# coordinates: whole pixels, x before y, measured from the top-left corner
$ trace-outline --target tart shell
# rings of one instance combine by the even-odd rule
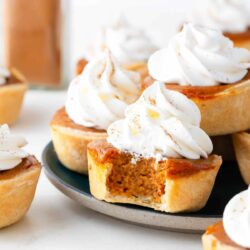
[[[247,185],[250,185],[250,134],[246,132],[241,132],[232,135],[235,152],[241,174],[244,180]]]
[[[33,157],[30,156],[31,164],[28,168],[21,168],[17,167],[0,174],[0,228],[8,226],[20,220],[27,212],[33,200],[38,180],[40,175],[41,167],[40,163]]]
[[[67,168],[71,170],[83,174],[88,174],[87,159],[87,146],[90,141],[100,139],[105,139],[107,136],[106,132],[103,131],[93,130],[78,125],[76,126],[69,118],[66,113],[64,107],[56,113],[50,125],[53,144],[58,157],[61,163]]]
[[[137,72],[139,73],[141,77],[141,81],[145,81],[143,80],[149,75],[147,65],[146,63],[135,63],[137,64],[125,65],[124,64],[124,68],[128,70]],[[85,59],[83,58],[79,60],[76,65],[75,72],[76,75],[80,75],[81,74],[88,63],[89,62]]]
[[[227,235],[225,231],[223,226],[223,222],[219,222],[214,225],[210,226],[202,237],[202,241],[203,247],[204,250],[248,250],[245,248],[241,247],[232,241]]]

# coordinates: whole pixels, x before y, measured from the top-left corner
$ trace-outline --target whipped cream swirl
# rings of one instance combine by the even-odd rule
[[[139,85],[140,77],[138,73],[122,69],[118,63],[115,60],[109,51],[105,51],[100,57],[90,62],[85,68],[81,75],[75,78],[71,83],[68,91],[68,95],[66,103],[66,111],[70,118],[77,124],[87,127],[93,127],[99,129],[106,129],[114,121],[120,119],[124,116],[124,111],[128,104],[132,103],[140,96],[140,89]]]
[[[250,188],[249,186],[248,190],[244,191],[233,197],[227,205],[224,212],[223,217],[223,222],[225,230],[227,234],[231,239],[233,241],[239,245],[245,248],[250,248]]]
[[[101,30],[96,40],[96,43],[93,49],[89,51],[89,55],[86,55],[90,58],[93,58],[106,48],[110,50],[114,57],[124,66],[129,68],[131,65],[147,63],[147,61],[151,54],[157,50],[156,46],[153,43],[150,38],[146,35],[144,31],[138,28],[131,26],[127,21],[123,15],[120,15],[116,22],[113,26],[107,27]]]
[[[143,30],[133,27],[129,25],[126,19],[121,15],[119,19],[114,26],[106,29],[105,38],[105,43],[106,45],[121,64],[126,65],[141,63],[146,63],[151,54],[156,51],[156,48],[152,42],[149,38],[144,32]]]
[[[125,114],[125,119],[117,121],[111,124],[108,129],[108,141],[115,147],[121,150],[141,155],[146,158],[154,157],[158,160],[165,158],[178,158],[182,157],[190,159],[198,159],[202,157],[206,158],[211,153],[213,148],[211,140],[205,132],[199,128],[201,118],[200,111],[196,105],[184,95],[178,92],[166,89],[164,83],[156,82],[145,90],[139,99],[127,108]]]
[[[163,81],[167,83],[178,83],[181,85],[206,86],[213,86],[222,83],[228,84],[235,83],[243,79],[250,67],[250,50],[239,48],[233,48],[233,43],[220,32],[206,28],[201,27],[190,24],[185,24],[183,30],[170,40],[168,47],[155,52],[150,58],[148,64],[149,71],[152,77],[159,81]]]
[[[4,85],[5,84],[7,80],[11,75],[10,71],[6,68],[2,66],[0,66],[0,85]]]
[[[205,0],[198,2],[197,6],[188,19],[190,21],[197,24],[211,28],[217,29],[223,32],[234,33],[241,33],[246,31],[250,26],[250,0]]]
[[[11,169],[15,167],[23,161],[21,160],[29,155],[25,151],[21,148],[27,144],[26,140],[22,137],[14,135],[11,134],[8,126],[7,125],[4,125],[0,126],[0,171]]]

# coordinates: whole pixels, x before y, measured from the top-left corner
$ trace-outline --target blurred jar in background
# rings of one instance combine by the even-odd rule
[[[4,5],[4,58],[6,66],[10,67],[14,67],[21,71],[30,83],[33,85],[49,87],[58,87],[62,85],[65,79],[65,73],[69,46],[66,33],[68,26],[66,22],[65,13],[64,11],[68,1],[58,0],[5,0]]]

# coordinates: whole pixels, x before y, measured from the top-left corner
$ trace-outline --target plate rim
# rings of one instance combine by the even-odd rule
[[[192,233],[199,234],[203,232],[210,225],[216,222],[221,219],[221,216],[191,216],[183,214],[178,214],[178,215],[155,211],[153,210],[140,210],[135,207],[128,207],[121,204],[115,203],[109,203],[105,201],[101,201],[96,199],[91,195],[84,191],[78,189],[59,177],[51,168],[46,158],[49,151],[53,149],[55,155],[56,153],[54,150],[53,142],[51,140],[44,148],[42,154],[42,163],[44,171],[46,176],[53,185],[60,191],[69,198],[92,210],[111,217],[134,224],[153,228],[163,230],[171,231],[175,232]],[[165,226],[161,223],[161,218],[175,221],[172,226]],[[153,224],[145,221],[145,217],[151,217],[149,218],[158,222]],[[127,217],[122,216],[118,215],[121,214],[116,210],[124,211],[127,215]],[[181,227],[177,225],[185,223],[190,226]],[[134,220],[134,216],[130,213],[137,215],[137,221]],[[114,211],[111,214],[110,210]]]

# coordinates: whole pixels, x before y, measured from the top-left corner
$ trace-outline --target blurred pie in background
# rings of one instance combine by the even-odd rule
[[[93,59],[101,53],[106,49],[109,49],[113,55],[117,60],[124,68],[132,71],[136,71],[140,73],[142,80],[148,75],[147,64],[148,59],[152,53],[158,49],[151,40],[149,36],[143,30],[136,27],[130,24],[122,14],[116,21],[113,26],[108,27],[104,28],[99,32],[98,37],[96,41],[89,49],[86,59],[82,59],[78,62],[76,72],[78,75],[82,71],[85,66],[87,61]]]
[[[156,82],[145,90],[137,101],[129,106],[125,112],[125,118],[111,124],[108,129],[107,141],[102,140],[91,142],[88,146],[88,160],[90,187],[91,193],[95,198],[109,202],[113,202],[134,204],[152,208],[156,210],[172,213],[191,211],[197,211],[205,206],[213,188],[216,177],[222,163],[222,157],[212,154],[213,146],[209,137],[200,127],[200,111],[193,101],[177,91],[168,90],[162,82]]]
[[[188,19],[192,22],[200,25],[216,29],[222,31],[226,37],[230,38],[234,43],[235,46],[250,49],[250,0],[204,0],[202,1],[198,1],[194,10],[190,15]]]
[[[0,66],[0,101],[0,124],[4,124],[5,123],[11,125],[18,119],[22,105],[24,96],[26,91],[28,87],[27,83],[24,77],[15,69],[8,69],[2,66],[1,68]]]

